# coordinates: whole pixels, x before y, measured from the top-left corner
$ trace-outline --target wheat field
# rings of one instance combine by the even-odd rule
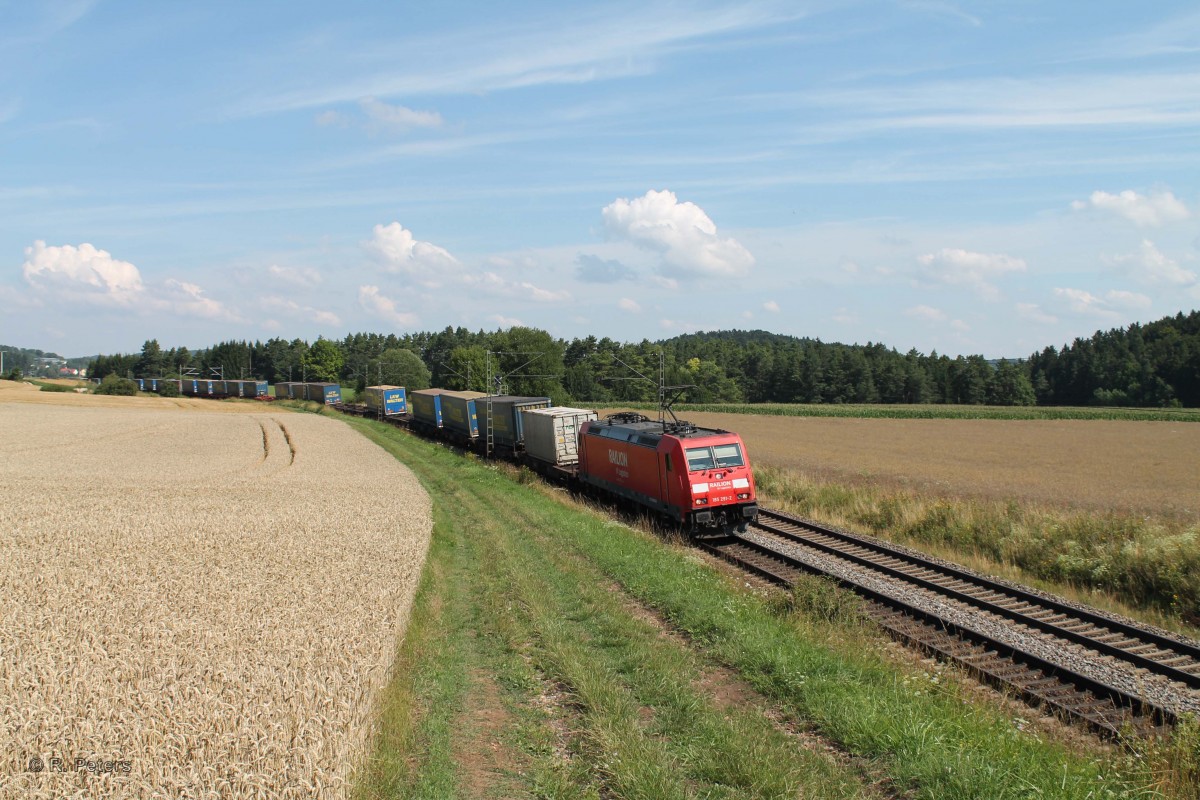
[[[124,797],[153,798],[344,797],[371,736],[376,699],[403,631],[431,531],[430,501],[409,470],[344,425],[317,415],[278,413],[245,403],[147,407],[140,397],[90,406],[67,394],[69,405],[0,402],[0,719],[0,798]],[[242,404],[257,413],[231,414],[217,407]]]

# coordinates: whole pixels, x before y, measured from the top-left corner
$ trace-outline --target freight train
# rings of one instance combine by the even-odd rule
[[[386,419],[419,433],[485,455],[521,464],[557,482],[634,505],[672,521],[694,535],[745,528],[758,516],[753,474],[744,443],[735,432],[695,426],[674,418],[652,420],[640,414],[620,413],[601,419],[595,411],[553,405],[549,397],[529,397],[429,389],[407,392],[410,414],[382,415]],[[339,409],[365,416],[379,416],[379,410],[339,405]]]
[[[735,432],[697,426],[678,420],[667,406],[657,421],[637,413],[619,413],[601,419],[595,411],[553,405],[550,397],[529,397],[434,389],[406,391],[404,387],[386,386],[366,387],[363,405],[343,405],[338,383],[275,383],[275,399],[301,399],[323,403],[358,416],[378,417],[422,435],[491,457],[523,465],[557,483],[632,505],[672,521],[693,535],[745,529],[758,515],[754,478],[744,443]],[[170,379],[185,395],[204,397],[267,397],[265,382],[139,378],[139,388],[153,392]]]

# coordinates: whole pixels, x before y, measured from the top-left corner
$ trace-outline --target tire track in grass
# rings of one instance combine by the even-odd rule
[[[627,598],[580,555],[552,547],[536,532],[553,523],[517,503],[504,503],[496,507],[519,520],[513,527],[533,533],[496,559],[510,559],[509,573],[523,577],[514,583],[526,608],[532,612],[543,643],[558,640],[550,652],[552,669],[575,689],[587,710],[598,691],[586,689],[596,679],[618,690],[624,734],[636,729],[642,738],[661,744],[666,761],[664,775],[673,775],[674,788],[685,796],[776,797],[795,796],[801,787],[805,796],[839,798],[878,795],[862,785],[855,771],[839,764],[826,753],[800,749],[756,709],[725,708],[697,688],[702,672],[701,658],[678,640],[664,639],[659,630],[630,612]],[[608,775],[609,788],[624,794],[619,775]],[[583,664],[572,661],[562,644],[569,641]],[[654,786],[652,791],[673,791],[665,786]]]

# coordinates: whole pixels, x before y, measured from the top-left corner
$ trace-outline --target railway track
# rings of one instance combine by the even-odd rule
[[[761,510],[759,520],[744,534],[700,541],[700,547],[765,579],[788,586],[803,573],[826,574],[867,599],[867,613],[899,640],[961,666],[981,680],[1011,692],[1031,704],[1044,706],[1105,736],[1153,733],[1176,722],[1181,713],[1200,711],[1200,647],[1193,643],[973,572],[884,542],[820,526],[777,511]]]

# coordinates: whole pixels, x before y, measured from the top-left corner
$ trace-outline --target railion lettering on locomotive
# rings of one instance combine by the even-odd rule
[[[628,456],[625,452],[608,449],[608,459],[611,464],[623,467],[628,467]]]

